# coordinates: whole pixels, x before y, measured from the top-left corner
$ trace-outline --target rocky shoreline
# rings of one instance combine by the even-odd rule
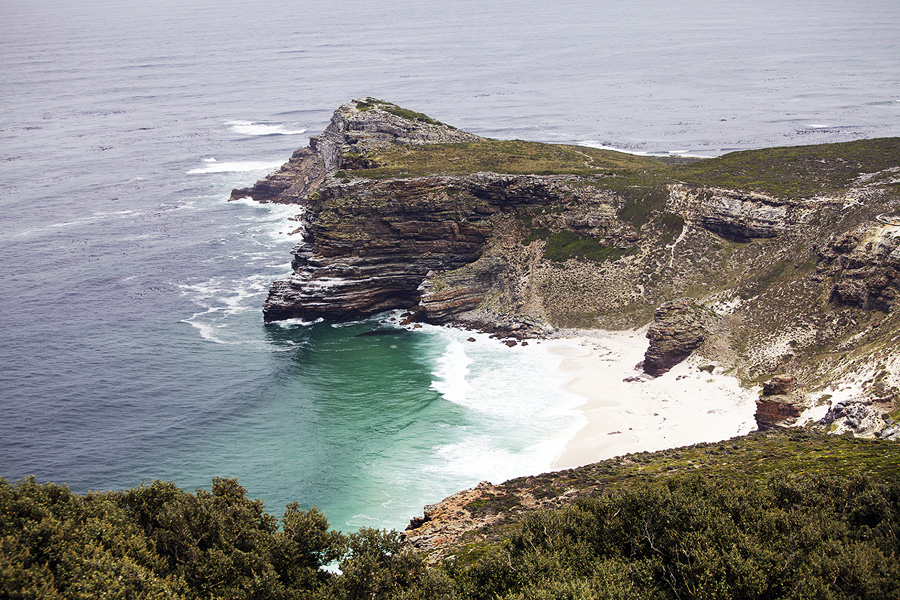
[[[892,139],[747,152],[681,165],[586,148],[485,140],[387,102],[363,97],[338,107],[328,128],[278,170],[251,187],[234,191],[231,197],[301,205],[303,241],[293,249],[293,276],[273,283],[263,308],[265,321],[299,318],[353,319],[391,309],[408,309],[413,320],[474,328],[517,340],[540,337],[562,328],[634,329],[654,320],[644,368],[657,375],[693,352],[755,386],[777,376],[794,378],[793,394],[761,394],[760,427],[790,425],[801,411],[838,402],[855,405],[867,416],[846,418],[847,410],[830,412],[829,429],[876,436],[891,428],[900,395],[900,343],[896,306],[900,292],[900,228],[884,217],[900,210],[900,141]],[[691,310],[673,310],[673,303],[689,303]]]
[[[756,419],[759,430],[786,427],[809,421],[827,432],[900,439],[900,226],[887,216],[900,213],[900,138],[753,151],[679,164],[595,149],[479,138],[388,102],[363,97],[338,107],[327,129],[277,171],[231,197],[299,205],[303,240],[293,249],[292,276],[273,283],[263,308],[266,322],[292,318],[354,319],[393,309],[406,309],[408,320],[473,328],[515,341],[557,336],[570,329],[635,329],[649,325],[643,367],[646,377],[658,377],[689,356],[700,357],[707,372],[728,373],[758,392]],[[417,530],[439,520],[433,507]]]

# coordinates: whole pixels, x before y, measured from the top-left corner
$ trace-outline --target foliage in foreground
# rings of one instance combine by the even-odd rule
[[[581,500],[566,509],[536,512],[524,520],[519,531],[502,542],[434,568],[427,568],[422,557],[404,548],[398,533],[366,529],[348,536],[328,530],[326,519],[314,508],[305,512],[290,504],[280,521],[265,512],[261,500],[250,500],[235,480],[216,479],[210,492],[186,493],[169,483],[158,482],[122,492],[73,494],[65,487],[27,479],[14,485],[0,479],[0,598],[312,598],[330,599],[505,598],[509,599],[590,598],[874,598],[900,598],[900,476],[879,480],[864,476],[806,477],[779,474],[764,481],[680,475]],[[335,559],[340,560],[340,575],[321,569]]]

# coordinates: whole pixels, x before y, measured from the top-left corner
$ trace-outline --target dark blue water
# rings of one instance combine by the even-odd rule
[[[122,488],[160,477],[188,488],[208,485],[212,476],[235,476],[277,514],[288,501],[319,505],[337,527],[400,526],[426,503],[473,483],[546,469],[578,424],[572,399],[558,390],[562,376],[542,354],[464,342],[459,333],[431,328],[413,335],[354,337],[377,323],[264,326],[259,309],[270,281],[289,272],[293,208],[225,202],[231,187],[245,186],[274,168],[325,126],[335,106],[361,94],[392,100],[483,136],[605,145],[643,152],[682,151],[713,156],[732,149],[900,135],[900,5],[895,1],[743,2],[720,1],[422,2],[383,5],[364,2],[88,2],[0,0],[0,442],[0,476],[68,482],[75,490]]]

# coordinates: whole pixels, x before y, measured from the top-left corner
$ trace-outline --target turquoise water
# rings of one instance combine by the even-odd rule
[[[429,327],[410,333],[357,337],[390,316],[352,324],[262,324],[261,306],[270,281],[288,274],[296,208],[226,201],[232,188],[246,186],[275,168],[326,126],[335,106],[359,95],[379,96],[486,137],[587,143],[644,151],[679,150],[712,155],[734,149],[900,135],[900,5],[894,0],[792,2],[610,1],[431,1],[389,5],[368,2],[312,3],[286,0],[194,2],[3,0],[0,7],[0,275],[0,477],[63,481],[78,491],[125,488],[158,478],[189,488],[209,486],[212,476],[235,476],[277,515],[289,501],[321,507],[335,527],[402,526],[428,504],[464,487],[546,470],[582,421],[554,359],[537,346],[511,348],[465,332]]]

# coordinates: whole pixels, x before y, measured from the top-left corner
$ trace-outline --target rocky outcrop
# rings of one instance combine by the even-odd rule
[[[779,427],[785,427],[794,424],[805,408],[800,398],[794,394],[797,388],[797,382],[795,377],[788,375],[777,375],[762,384],[761,398],[757,401],[756,419],[759,430],[767,430]]]
[[[644,362],[645,372],[659,376],[696,350],[749,382],[786,369],[798,376],[795,391],[774,387],[759,399],[759,427],[779,426],[797,418],[811,392],[822,396],[837,378],[864,369],[866,360],[887,365],[897,356],[900,253],[900,229],[894,222],[900,208],[896,179],[900,140],[874,140],[833,147],[792,148],[741,153],[717,164],[667,166],[653,159],[594,149],[481,139],[390,103],[363,97],[338,108],[326,130],[273,174],[232,196],[303,205],[302,242],[293,249],[293,274],[272,284],[263,309],[265,321],[297,318],[356,319],[390,309],[408,309],[414,320],[461,325],[520,340],[567,328],[633,329],[647,324],[656,309]],[[736,181],[748,182],[757,191],[728,188]],[[862,390],[860,398],[874,399],[874,385]],[[542,174],[524,174],[523,164]],[[871,315],[855,308],[887,313]]]
[[[830,239],[818,252],[817,274],[821,277],[828,277],[833,281],[830,298],[835,304],[889,312],[900,297],[900,226],[873,224],[867,224],[855,230]]]
[[[479,210],[471,203],[461,202],[447,193],[447,180],[437,177],[372,182],[364,180],[346,183],[329,180],[319,187],[303,218],[304,240],[293,249],[293,276],[273,283],[263,308],[265,321],[299,318],[349,319],[366,316],[390,309],[415,307],[420,295],[419,287],[430,271],[456,268],[475,260],[490,231],[488,220],[491,210]]]
[[[796,378],[790,375],[777,375],[762,384],[762,396],[769,396],[786,395],[793,392],[796,388]]]
[[[430,271],[419,287],[420,296],[415,315],[417,320],[434,324],[447,323],[454,315],[476,309],[490,291],[507,267],[506,261],[499,255],[482,256],[481,258],[458,269],[444,272]]]
[[[832,427],[836,433],[850,432],[861,435],[867,434],[871,435],[875,432],[882,432],[885,439],[890,438],[894,433],[886,423],[882,412],[870,404],[862,403],[855,403],[842,401],[834,404],[820,422],[823,425]]]
[[[784,233],[797,221],[792,215],[793,209],[791,203],[764,194],[718,188],[698,188],[680,184],[669,185],[670,196],[667,205],[668,210],[683,217],[688,222],[702,227],[726,239],[737,242],[747,242],[755,238],[772,238]]]
[[[387,310],[415,308],[418,319],[443,324],[460,313],[475,308],[504,269],[504,260],[496,254],[478,261],[493,230],[492,217],[533,205],[542,206],[568,199],[584,197],[586,202],[592,201],[593,190],[582,191],[570,183],[572,177],[477,173],[463,177],[446,176],[380,180],[328,176],[304,202],[308,208],[301,219],[304,240],[293,249],[293,276],[273,283],[263,309],[265,321],[299,318],[353,319]],[[463,266],[466,270],[453,274]]]
[[[686,358],[703,343],[705,334],[702,313],[703,309],[691,298],[683,298],[664,303],[655,311],[654,320],[647,333],[650,343],[645,355],[643,368],[646,373],[655,376],[661,375]]]
[[[338,107],[324,133],[310,138],[309,147],[296,151],[286,164],[249,188],[235,189],[231,195],[231,199],[250,197],[259,202],[302,203],[312,191],[324,181],[326,176],[341,169],[363,168],[374,166],[366,155],[398,144],[417,145],[438,143],[479,141],[483,138],[448,126],[419,113],[403,109],[394,104],[370,98],[359,98]]]

